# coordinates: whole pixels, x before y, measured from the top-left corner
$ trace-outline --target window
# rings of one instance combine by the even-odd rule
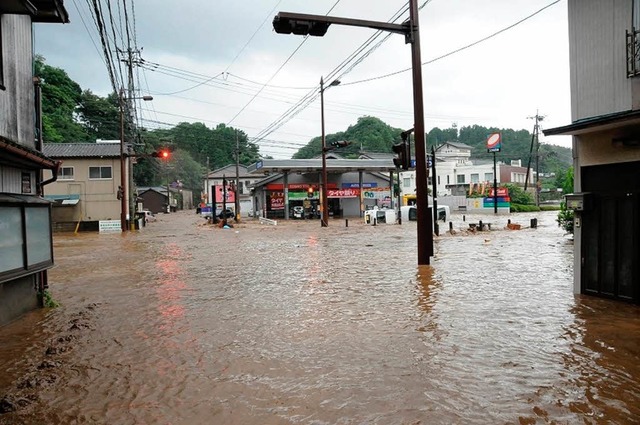
[[[478,173],[474,173],[470,175],[471,181],[471,183],[479,183],[479,175]]]
[[[440,176],[437,176],[437,184],[440,185],[441,185],[441,181]]]
[[[411,179],[409,178],[403,178],[403,187],[407,188],[411,186]]]
[[[58,174],[58,180],[74,180],[74,168],[72,167],[61,167]]]
[[[492,181],[493,179],[493,173],[485,173],[484,176],[484,180],[487,181]]]
[[[112,167],[110,166],[97,166],[95,167],[89,167],[89,179],[111,179],[112,177]]]
[[[447,175],[447,185],[451,184],[450,183],[450,177],[451,176]]]
[[[0,281],[28,275],[36,271],[45,269],[53,265],[53,256],[51,222],[51,218],[49,205],[45,201],[39,202],[30,201],[30,203],[0,202],[0,225],[3,237],[0,247]]]
[[[460,184],[464,184],[465,182],[465,175],[457,175],[457,183]]]

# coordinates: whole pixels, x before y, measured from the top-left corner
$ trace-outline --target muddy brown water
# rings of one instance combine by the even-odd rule
[[[460,215],[453,217],[457,234],[436,237],[436,254],[431,266],[416,267],[416,224],[366,226],[358,220],[332,220],[326,229],[317,222],[298,221],[269,226],[250,221],[226,230],[205,226],[192,211],[161,216],[138,233],[55,235],[54,242],[56,267],[50,271],[51,292],[62,307],[36,311],[0,329],[0,400],[0,424],[425,424],[640,423],[640,307],[572,294],[572,243],[555,224],[555,212],[510,216],[523,230],[504,230],[507,217],[481,217],[493,224],[491,232],[471,233]],[[533,217],[538,219],[538,229],[527,228]]]

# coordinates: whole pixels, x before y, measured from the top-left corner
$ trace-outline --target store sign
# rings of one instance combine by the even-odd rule
[[[327,192],[327,197],[330,198],[352,198],[359,197],[360,193],[359,189],[328,189]]]
[[[280,192],[281,193],[275,193],[271,194],[270,199],[270,204],[271,210],[279,210],[284,209],[284,194]]]
[[[363,198],[368,199],[376,199],[383,200],[390,197],[391,196],[389,188],[371,188],[373,189],[363,190]]]
[[[214,185],[215,199],[215,203],[224,203],[222,202],[231,203],[235,203],[235,194],[233,190],[232,186],[228,185],[225,193],[222,185]],[[225,199],[226,196],[226,201]]]
[[[360,188],[360,187],[359,183],[342,183],[342,189],[355,188]],[[372,182],[366,183],[363,182],[362,187],[363,188],[373,188],[377,187],[377,183],[376,182],[370,183]]]

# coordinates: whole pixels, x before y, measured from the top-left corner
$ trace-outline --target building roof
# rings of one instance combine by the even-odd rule
[[[230,164],[212,171],[205,175],[204,179],[219,179],[223,177],[223,176],[230,179],[235,178],[236,174],[236,164]],[[255,177],[247,172],[247,166],[240,164],[238,168],[239,170],[239,178],[251,178]]]
[[[640,126],[640,110],[625,111],[578,120],[569,125],[543,130],[544,136],[563,135],[578,135],[586,133],[590,133],[600,131],[604,131],[625,126]]]
[[[263,159],[252,165],[247,168],[248,172],[254,174],[279,173],[284,171],[293,172],[317,172],[322,170],[322,159],[280,159]],[[392,160],[356,159],[335,159],[327,158],[326,165],[327,171],[332,172],[348,172],[355,171],[378,172],[391,172],[397,170]]]
[[[20,166],[29,169],[54,169],[58,166],[58,162],[48,157],[41,152],[35,150],[23,145],[4,138],[0,136],[0,165],[15,166]]]
[[[31,15],[33,22],[62,23],[69,23],[69,16],[67,10],[65,9],[63,0],[3,0],[0,3],[0,14],[12,14]]]
[[[43,152],[45,155],[55,159],[62,158],[120,158],[120,143],[45,143],[43,146]]]
[[[450,141],[442,144],[437,147],[436,146],[436,151],[445,146],[446,145],[450,145],[459,149],[471,150],[474,149],[470,146],[463,143],[455,142],[450,142]]]

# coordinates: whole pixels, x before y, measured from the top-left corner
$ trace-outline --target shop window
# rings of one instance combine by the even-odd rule
[[[112,178],[112,166],[90,166],[89,169],[89,180],[104,180]]]

